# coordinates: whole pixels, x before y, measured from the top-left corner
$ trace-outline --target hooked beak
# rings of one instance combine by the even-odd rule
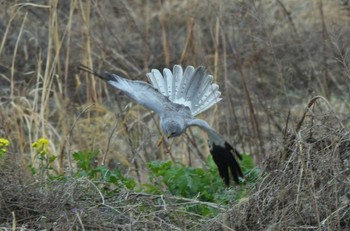
[[[168,133],[170,134],[165,134],[166,138],[169,140],[171,138],[177,137],[176,136],[176,134],[174,133]]]
[[[169,140],[169,139],[174,137],[174,134],[170,133],[171,134],[167,134],[166,136],[168,140]]]

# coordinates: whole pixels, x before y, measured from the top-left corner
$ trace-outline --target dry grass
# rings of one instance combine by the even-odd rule
[[[345,1],[335,0],[289,1],[211,1],[93,1],[87,0],[18,2],[0,0],[0,106],[0,136],[11,140],[9,151],[16,158],[15,169],[25,169],[29,163],[38,165],[31,143],[41,137],[50,139],[50,152],[60,156],[54,164],[55,171],[68,175],[75,169],[71,154],[76,150],[101,149],[99,163],[123,170],[125,174],[144,182],[147,177],[146,163],[150,160],[171,158],[192,165],[201,165],[203,157],[207,155],[205,134],[193,128],[183,136],[158,147],[157,142],[161,136],[156,116],[131,102],[119,92],[77,71],[76,64],[81,63],[99,69],[113,71],[132,79],[145,79],[145,73],[152,68],[160,68],[177,64],[206,65],[221,88],[224,101],[202,116],[240,150],[253,155],[258,165],[268,170],[269,175],[258,185],[255,193],[246,201],[233,208],[232,216],[243,217],[225,221],[229,227],[259,229],[302,229],[307,222],[311,229],[338,229],[346,227],[341,221],[349,222],[340,214],[348,214],[346,189],[349,190],[348,165],[341,166],[342,155],[336,154],[347,139],[350,77],[348,52],[350,31],[348,14],[350,10]],[[2,192],[18,192],[13,199],[26,198],[28,205],[23,204],[21,211],[12,200],[6,202],[6,220],[1,220],[0,224],[15,224],[19,227],[49,214],[48,208],[57,207],[69,214],[60,228],[89,226],[90,218],[101,209],[96,207],[99,196],[93,187],[85,190],[93,195],[83,202],[71,195],[69,189],[84,187],[80,182],[68,182],[67,191],[54,187],[50,190],[35,191],[37,187],[7,184],[1,190],[1,201],[7,196]],[[332,106],[335,113],[331,113],[327,107],[299,123],[303,115],[305,105],[316,95],[323,95]],[[67,200],[71,203],[80,203],[90,215],[83,217],[62,207]],[[105,228],[119,219],[117,206],[106,200],[116,212],[100,219]],[[10,183],[29,175],[26,171],[4,171]],[[183,224],[176,223],[174,227],[153,226],[160,229],[187,229],[196,225],[184,219]],[[27,187],[37,197],[28,198],[20,192]],[[61,216],[58,209],[52,212],[54,221]],[[321,148],[319,144],[329,140],[332,144]],[[317,120],[320,124],[305,122],[310,118]],[[49,203],[44,205],[39,202],[43,196]],[[44,222],[27,227],[43,227]],[[155,204],[150,202],[150,208],[156,210]],[[124,224],[131,222],[129,214]],[[139,215],[140,219],[153,220]],[[126,200],[124,206],[133,202]]]
[[[305,113],[305,117],[301,119],[297,131],[287,135],[285,141],[281,145],[275,155],[266,160],[267,173],[255,187],[254,191],[250,197],[233,207],[227,212],[210,221],[211,225],[209,230],[224,230],[226,226],[236,230],[350,230],[350,209],[349,178],[350,174],[349,163],[350,159],[349,152],[349,133],[344,127],[326,101],[322,98],[314,98],[310,103]]]
[[[200,227],[201,217],[194,213],[189,212],[183,206],[191,207],[202,204],[211,207],[221,209],[219,205],[192,200],[163,195],[152,195],[130,191],[126,189],[121,189],[117,192],[113,192],[109,197],[99,191],[100,186],[98,182],[93,182],[85,178],[73,179],[62,182],[56,181],[43,185],[39,183],[29,183],[19,177],[18,169],[15,171],[2,166],[0,182],[1,183],[0,190],[1,194],[0,201],[1,229],[26,230],[128,230],[132,229],[139,230],[182,230],[191,227]]]

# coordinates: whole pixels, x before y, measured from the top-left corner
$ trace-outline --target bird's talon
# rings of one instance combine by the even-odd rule
[[[157,143],[157,147],[159,147],[162,143],[164,139],[164,138],[162,135]]]

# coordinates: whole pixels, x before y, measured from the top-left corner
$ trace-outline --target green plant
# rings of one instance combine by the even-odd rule
[[[51,166],[53,162],[57,159],[57,156],[51,153],[50,152],[48,148],[49,140],[45,138],[41,138],[36,141],[32,143],[32,147],[34,148],[36,153],[35,153],[34,157],[39,159],[39,165],[40,166],[36,167],[35,163],[33,163],[29,164],[29,166],[33,175],[35,175],[38,171],[39,169],[42,179],[42,181],[46,172],[49,175],[47,170],[54,170]]]
[[[189,167],[179,163],[174,163],[170,161],[164,162],[159,162],[153,161],[148,165],[152,173],[155,177],[159,177],[158,184],[160,183],[166,185],[168,190],[174,195],[184,197],[190,198],[197,197],[201,200],[206,201],[214,201],[213,192],[214,192],[223,187],[214,175],[211,174],[211,168],[205,170],[201,168],[197,168]],[[150,181],[157,182],[157,178],[154,178]]]
[[[162,162],[153,161],[148,164],[149,169],[151,170],[150,183],[143,185],[143,190],[149,193],[160,194],[164,193],[167,191],[176,196],[188,198],[196,198],[196,200],[207,202],[213,202],[219,204],[224,204],[232,203],[247,196],[250,185],[255,183],[260,173],[260,170],[254,167],[253,160],[250,155],[242,155],[241,165],[245,175],[249,177],[242,181],[240,187],[236,187],[226,188],[218,173],[216,166],[210,155],[206,161],[207,165],[207,169],[199,168],[189,167],[179,163],[174,163],[170,161]],[[206,216],[216,214],[217,210],[204,205],[189,206],[189,209],[193,212]]]
[[[134,189],[136,185],[135,180],[125,177],[119,170],[115,169],[111,170],[104,166],[97,166],[96,160],[99,153],[96,149],[95,151],[80,151],[73,153],[73,158],[77,164],[77,172],[74,174],[78,177],[87,176],[89,179],[101,181],[106,187],[103,188],[109,188],[114,185],[114,189],[118,189],[123,186],[129,189]]]
[[[190,198],[196,197],[200,200],[210,202],[222,202],[227,203],[232,199],[237,200],[247,195],[241,192],[241,188],[231,187],[228,191],[218,174],[217,168],[210,155],[207,160],[207,169],[199,168],[189,167],[179,163],[172,163],[171,161],[163,162],[158,162],[156,161],[150,162],[148,166],[152,174],[150,178],[151,184],[144,184],[146,191],[153,193],[160,193],[166,189],[172,194],[178,196]],[[254,167],[253,161],[251,155],[242,155],[242,160],[241,165],[245,175],[249,175],[248,179],[242,181],[242,185],[249,183],[254,183],[260,173],[260,170]]]
[[[254,161],[251,155],[243,154],[242,153],[242,157],[241,166],[243,170],[245,176],[244,183],[247,184],[254,184],[258,179],[261,174],[261,170],[254,165]]]

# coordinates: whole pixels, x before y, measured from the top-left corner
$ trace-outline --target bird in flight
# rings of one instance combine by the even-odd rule
[[[227,186],[229,186],[231,177],[235,182],[239,183],[239,178],[244,176],[237,160],[242,158],[238,151],[234,148],[215,130],[206,121],[194,117],[209,108],[221,100],[219,88],[217,84],[212,83],[214,77],[209,74],[205,68],[201,66],[197,68],[191,66],[187,66],[184,71],[180,65],[174,65],[173,70],[164,67],[163,74],[157,69],[153,69],[146,75],[150,83],[139,81],[130,80],[108,72],[100,73],[84,65],[80,65],[79,69],[89,73],[107,82],[114,87],[120,90],[133,100],[158,114],[160,118],[160,126],[163,134],[168,138],[177,137],[184,133],[187,128],[192,126],[196,126],[207,132],[209,149],[221,177]]]

